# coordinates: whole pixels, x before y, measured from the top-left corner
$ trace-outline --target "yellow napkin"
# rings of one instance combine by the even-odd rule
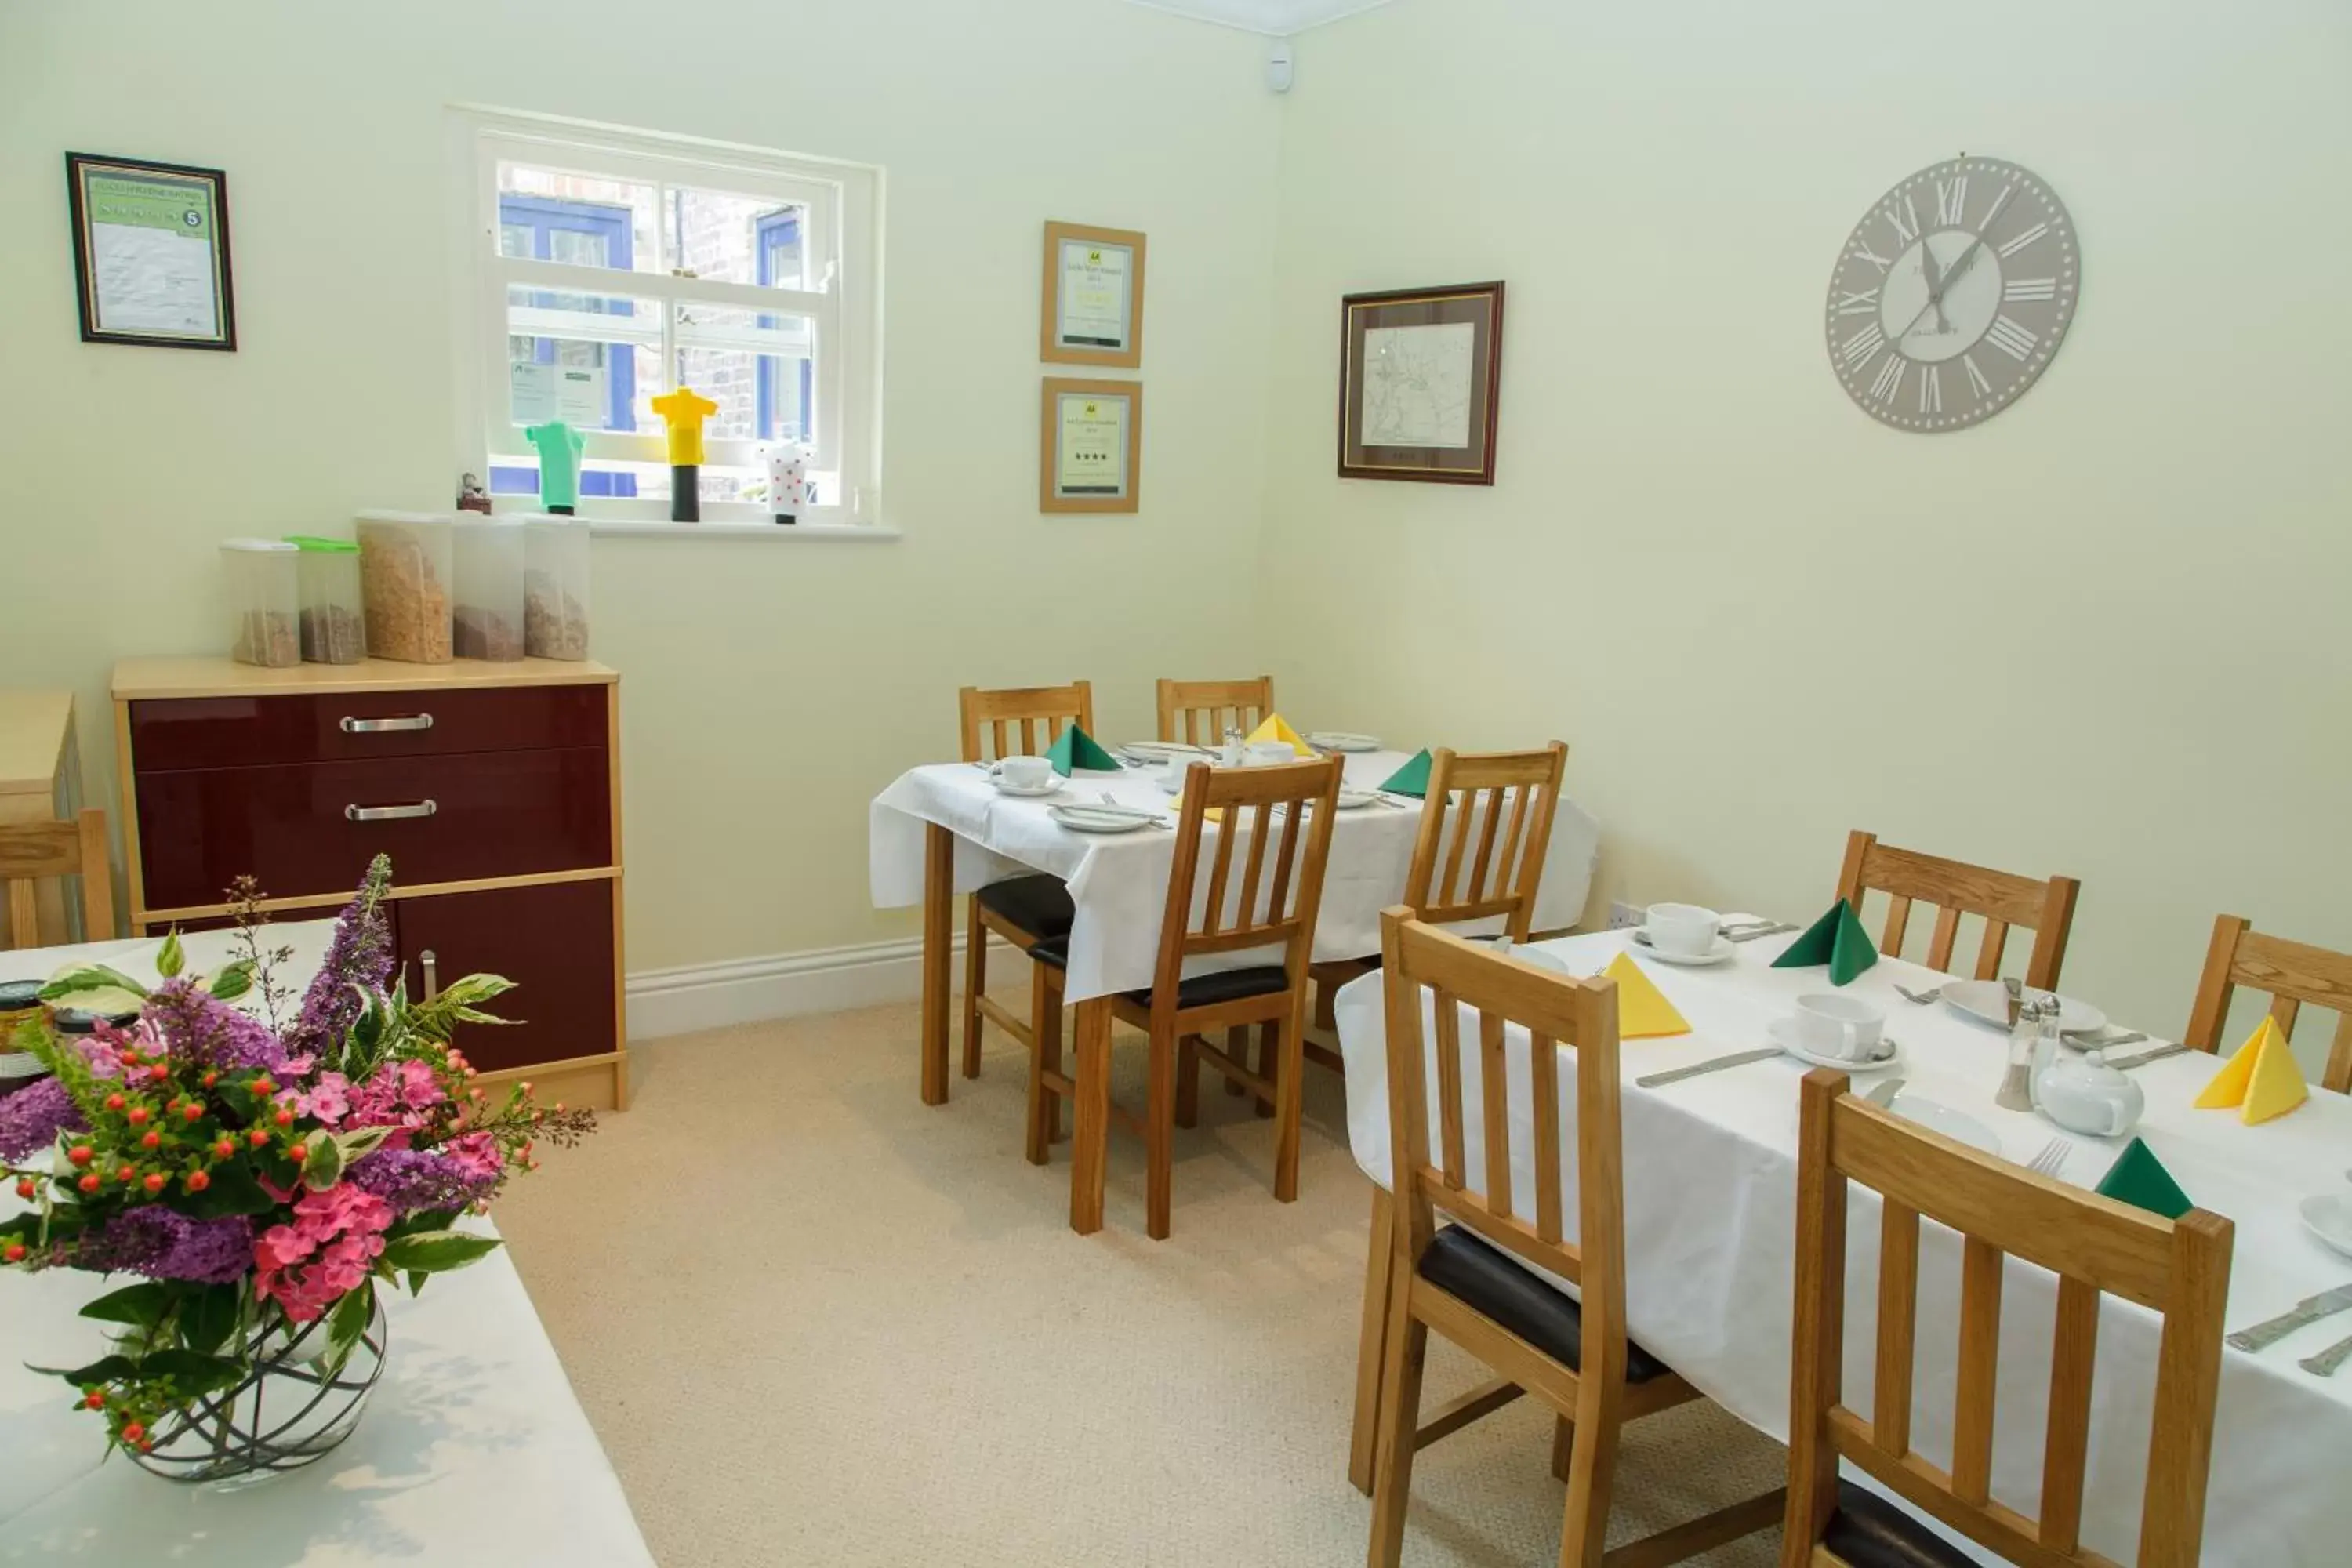
[[[1317,753],[1279,714],[1270,715],[1245,738],[1245,743],[1255,743],[1278,740],[1290,744],[1297,756],[1309,759]]]
[[[1692,1028],[1629,954],[1621,952],[1601,973],[1618,986],[1619,1030],[1621,1039],[1669,1037],[1690,1033]]]
[[[2307,1086],[2288,1041],[2273,1019],[2266,1016],[2255,1032],[2242,1045],[2193,1103],[2199,1109],[2241,1108],[2242,1122],[2251,1126],[2294,1110],[2308,1098]]]

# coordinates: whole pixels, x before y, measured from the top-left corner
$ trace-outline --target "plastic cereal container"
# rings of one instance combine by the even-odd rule
[[[451,587],[453,579],[452,521],[445,516],[384,511],[361,512],[356,528],[360,553],[365,643],[375,658],[421,663],[446,663],[452,658]]]
[[[367,658],[360,547],[353,542],[291,535],[285,542],[296,547],[299,592],[299,653],[304,661],[334,664],[358,663]]]
[[[455,521],[455,652],[461,658],[498,661],[518,661],[525,657],[524,616],[526,528],[519,520],[471,516]]]
[[[580,661],[587,657],[590,595],[590,531],[586,521],[546,516],[526,520],[525,632],[527,652],[530,657]]]
[[[275,541],[247,538],[226,541],[220,546],[232,606],[232,657],[240,662],[273,668],[300,663],[298,626],[299,606],[297,552],[292,545]]]

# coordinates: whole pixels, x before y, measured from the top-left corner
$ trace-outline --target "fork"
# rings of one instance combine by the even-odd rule
[[[1898,983],[1894,986],[1906,1000],[1916,1005],[1924,1005],[1933,1004],[1940,998],[1942,989],[1940,985],[1919,992],[1914,992]]]
[[[1172,826],[1162,815],[1154,816],[1140,807],[1131,805],[1118,800],[1111,791],[1104,790],[1099,792],[1102,802],[1122,813],[1131,813],[1142,818],[1150,826],[1168,829]]]
[[[2073,1152],[2074,1144],[2063,1137],[2052,1139],[2025,1167],[2029,1171],[2053,1179],[2056,1178]]]

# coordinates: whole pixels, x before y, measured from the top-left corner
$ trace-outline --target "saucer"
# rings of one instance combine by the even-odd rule
[[[1811,1065],[1859,1072],[1878,1071],[1893,1066],[1901,1058],[1901,1048],[1898,1043],[1883,1036],[1873,1057],[1864,1061],[1854,1061],[1813,1052],[1798,1041],[1794,1018],[1774,1019],[1768,1026],[1768,1034],[1772,1043],[1787,1054]]]
[[[2338,1253],[2352,1257],[2352,1194],[2326,1193],[2305,1197],[2298,1206],[2304,1226],[2318,1240]]]
[[[1007,784],[1001,775],[992,774],[991,782],[999,794],[1017,798],[1042,798],[1055,795],[1067,786],[1069,781],[1058,773],[1054,775],[1047,784],[1037,789],[1021,789]]]
[[[1381,799],[1379,792],[1368,790],[1356,790],[1343,787],[1338,794],[1335,804],[1337,809],[1344,811],[1357,810],[1379,803]]]
[[[2000,981],[1946,981],[1941,989],[1941,1000],[1954,1010],[2005,1031],[2008,1026],[2006,989]],[[2103,1011],[2087,1004],[2060,996],[2059,1028],[2063,1034],[2099,1034],[2106,1028],[2107,1019]],[[2054,994],[2029,986],[2022,989],[2026,1001],[2046,999]]]
[[[1708,951],[1698,955],[1685,955],[1669,952],[1656,947],[1647,937],[1646,931],[1636,931],[1636,944],[1643,947],[1644,956],[1672,964],[1689,966],[1707,966],[1727,961],[1736,954],[1737,947],[1728,938],[1718,936]]]
[[[1897,1093],[1890,1109],[1893,1113],[1944,1136],[1997,1158],[2001,1156],[2001,1147],[1998,1135],[1978,1120],[1925,1097]]]

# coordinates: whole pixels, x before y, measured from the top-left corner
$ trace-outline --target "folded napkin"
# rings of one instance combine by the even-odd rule
[[[1121,771],[1121,764],[1075,722],[1063,732],[1045,754],[1058,773],[1067,777],[1075,769],[1110,772]]]
[[[1621,952],[1602,972],[1602,976],[1615,983],[1618,992],[1619,1034],[1621,1039],[1671,1037],[1690,1033],[1692,1028],[1631,955]]]
[[[1245,744],[1281,741],[1292,746],[1295,754],[1302,758],[1310,758],[1318,754],[1304,740],[1277,712],[1270,715],[1255,730],[1245,737]]]
[[[1772,966],[1776,968],[1792,968],[1825,964],[1829,966],[1829,979],[1833,985],[1843,986],[1876,963],[1879,956],[1850,901],[1843,898],[1793,942]]]
[[[2287,1039],[2273,1019],[2266,1016],[2258,1028],[2248,1037],[2193,1103],[2199,1109],[2241,1108],[2242,1121],[2250,1125],[2271,1120],[2296,1108],[2308,1098],[2307,1085]]]
[[[1430,752],[1424,747],[1378,787],[1383,791],[1417,797],[1425,797],[1429,787],[1433,759]]]
[[[2168,1219],[2176,1219],[2195,1206],[2144,1141],[2135,1136],[2095,1189],[2099,1194],[2147,1210]]]

